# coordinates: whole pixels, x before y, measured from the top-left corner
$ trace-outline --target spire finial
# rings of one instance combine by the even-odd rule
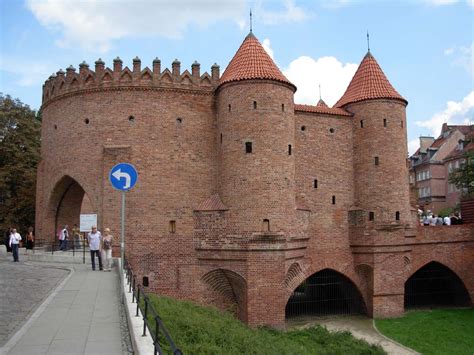
[[[367,40],[368,52],[370,52],[370,42],[369,33],[367,29]]]
[[[321,100],[322,99],[321,90],[321,84],[319,84],[319,99]]]
[[[250,31],[252,34],[252,11],[250,7]]]

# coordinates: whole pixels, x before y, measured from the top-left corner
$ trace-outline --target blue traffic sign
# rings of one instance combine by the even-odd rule
[[[126,163],[121,163],[114,166],[110,171],[109,175],[109,179],[113,187],[116,189],[124,191],[129,190],[134,187],[137,181],[138,175],[136,170],[133,165]]]

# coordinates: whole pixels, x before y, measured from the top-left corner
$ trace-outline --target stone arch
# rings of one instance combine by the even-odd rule
[[[58,228],[67,224],[71,229],[75,223],[79,225],[79,218],[82,211],[89,213],[97,213],[97,208],[89,197],[82,185],[75,179],[68,175],[63,175],[55,184],[49,195],[47,206],[47,210],[44,229],[50,242],[55,240]]]
[[[293,282],[296,278],[301,279],[302,277],[302,279],[298,284],[302,282],[304,279],[304,274],[299,263],[294,262],[296,263],[291,264],[291,265],[288,270],[285,277],[285,285],[288,289]]]
[[[470,306],[471,302],[469,294],[465,285],[459,276],[451,269],[442,263],[436,261],[432,261],[427,263],[412,274],[405,282],[404,303],[405,309],[418,308],[433,308],[447,306]]]
[[[342,273],[333,269],[326,268],[312,274],[294,289],[287,302],[285,310],[285,315],[286,319],[302,316],[318,316],[329,315],[352,314],[366,314],[366,307],[363,296],[353,281],[348,277]]]
[[[242,322],[247,322],[247,283],[244,277],[233,271],[226,269],[215,269],[205,274],[201,279],[205,287],[204,298],[207,302],[213,304],[221,309],[227,310],[235,314]]]

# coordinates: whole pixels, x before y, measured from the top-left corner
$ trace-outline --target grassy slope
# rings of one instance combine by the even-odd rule
[[[474,355],[474,309],[451,309],[447,310],[438,309],[438,310],[408,312],[403,318],[376,320],[376,327],[385,335],[399,342],[424,354],[454,354],[458,355],[465,354]]]
[[[384,354],[384,351],[380,348],[355,339],[347,332],[331,333],[324,328],[316,327],[304,330],[284,332],[264,328],[256,329],[250,329],[230,315],[209,307],[201,307],[189,302],[177,301],[169,298],[151,296],[155,307],[176,344],[186,354],[316,354]]]

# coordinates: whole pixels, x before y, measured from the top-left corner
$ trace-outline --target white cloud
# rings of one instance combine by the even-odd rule
[[[424,0],[425,3],[429,5],[436,6],[440,6],[451,5],[455,4],[459,2],[459,0]]]
[[[295,103],[311,104],[315,105],[319,99],[319,91],[318,86],[321,85],[322,99],[330,106],[334,105],[343,94],[359,65],[352,63],[343,64],[336,57],[323,57],[316,59],[306,56],[301,56],[291,62],[287,69],[282,72],[298,89],[295,95]]]
[[[24,87],[29,87],[42,84],[53,72],[56,69],[49,63],[44,63],[37,61],[26,62],[22,59],[18,58],[9,58],[2,56],[0,58],[0,71],[3,71],[17,77],[12,81],[16,85]]]
[[[455,46],[444,50],[444,54],[447,56],[452,56],[453,60],[451,62],[452,65],[461,67],[465,69],[471,76],[474,76],[474,42],[472,42],[470,46]]]
[[[79,45],[87,50],[104,52],[110,49],[113,40],[128,37],[162,36],[169,38],[179,38],[189,25],[205,26],[211,23],[229,19],[238,24],[246,7],[246,0],[228,0],[224,1],[202,0],[141,0],[132,2],[124,0],[27,0],[27,6],[42,25],[58,33],[62,36],[56,43],[64,47],[73,47]]]
[[[272,48],[271,49],[271,44],[269,39],[267,38],[265,38],[262,43],[262,45],[265,50],[272,59],[272,60],[276,60],[274,58],[274,52]]]
[[[416,121],[416,125],[420,127],[428,128],[433,136],[438,137],[441,131],[442,124],[446,122],[450,125],[463,124],[469,124],[474,122],[474,91],[472,91],[459,102],[452,101],[448,101],[445,109],[441,112],[435,113],[430,119],[423,121]]]
[[[409,156],[413,155],[419,147],[419,139],[417,138],[409,141],[408,142],[408,150]]]
[[[353,3],[355,1],[353,0],[326,0],[321,2],[322,6],[329,9],[338,9],[349,5]]]
[[[296,5],[294,0],[284,0],[283,3],[284,9],[280,11],[268,10],[263,7],[261,0],[256,3],[256,7],[253,12],[256,17],[257,21],[262,21],[266,25],[271,25],[304,21],[310,17],[310,13],[306,10]]]

